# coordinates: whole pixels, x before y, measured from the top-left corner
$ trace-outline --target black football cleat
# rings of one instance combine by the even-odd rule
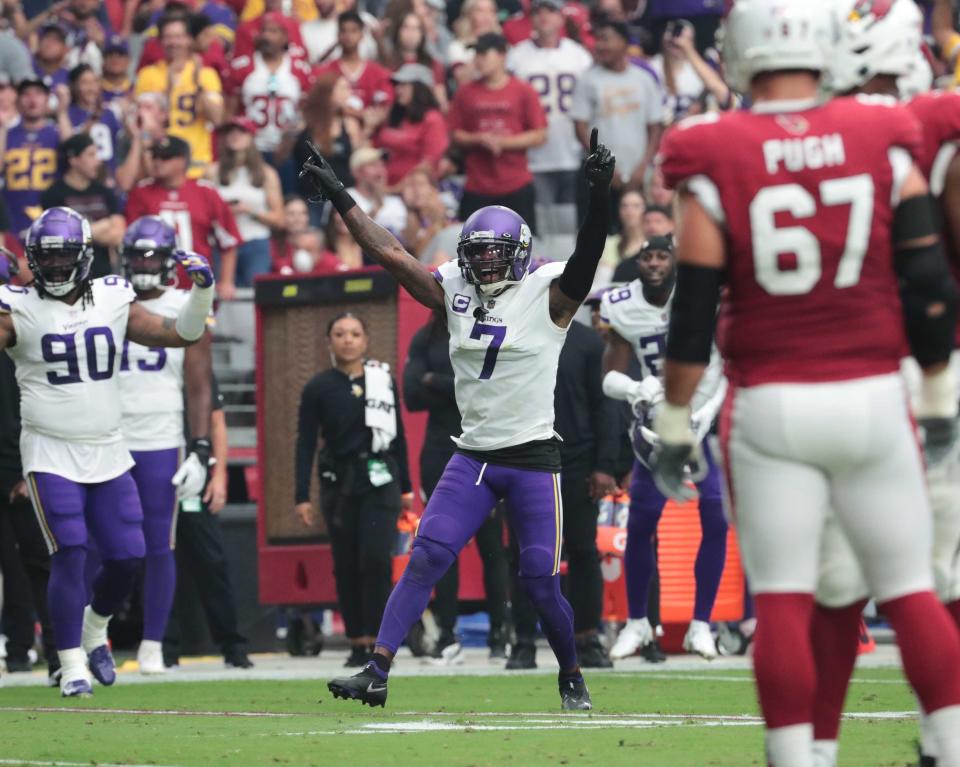
[[[387,696],[387,675],[378,668],[374,662],[370,660],[362,670],[353,676],[337,678],[328,682],[328,688],[335,698],[354,699],[372,707],[376,706],[385,707]]]
[[[586,668],[612,668],[613,664],[608,655],[606,650],[603,646],[598,635],[593,634],[577,641],[577,655],[581,667]]]
[[[366,663],[369,657],[370,653],[366,645],[351,645],[351,650],[349,655],[344,664],[344,668],[362,668]]]
[[[562,710],[573,711],[587,711],[592,709],[592,701],[584,679],[581,674],[565,675],[561,673],[558,679]]]
[[[666,655],[661,648],[656,638],[641,648],[640,654],[648,663],[664,663],[667,659]]]
[[[518,670],[533,669],[537,668],[536,659],[536,646],[531,642],[523,641],[519,641],[512,646],[510,655],[505,667],[508,670]]]

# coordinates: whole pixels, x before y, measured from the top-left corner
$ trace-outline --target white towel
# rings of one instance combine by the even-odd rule
[[[378,453],[387,451],[397,434],[396,398],[391,379],[389,365],[385,363],[369,360],[364,364],[366,403],[365,401],[365,425],[372,430],[372,453]]]

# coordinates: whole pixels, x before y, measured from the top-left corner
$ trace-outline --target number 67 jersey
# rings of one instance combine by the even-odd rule
[[[890,234],[894,211],[921,140],[920,126],[912,115],[890,99],[860,96],[836,99],[822,105],[773,103],[776,114],[755,110],[686,119],[666,134],[661,151],[661,166],[668,186],[688,189],[723,230],[727,243],[727,295],[724,301],[725,331],[719,338],[731,385],[828,382],[894,373],[907,347]]]
[[[133,465],[120,431],[120,394],[116,375],[126,335],[129,307],[136,295],[127,281],[119,277],[110,276],[91,281],[93,302],[69,304],[50,297],[41,298],[33,287],[0,286],[0,312],[11,314],[17,342],[6,350],[15,364],[21,400],[21,450],[24,473],[50,472],[80,483],[97,483],[117,477]]]
[[[446,318],[450,335],[449,350],[455,377],[456,400],[461,413],[462,435],[453,441],[460,447],[469,450],[490,451],[554,437],[554,397],[559,357],[566,335],[566,329],[556,326],[550,317],[549,296],[551,283],[562,274],[565,264],[559,262],[542,265],[498,296],[484,297],[484,317],[478,317],[481,306],[475,287],[464,280],[457,262],[451,260],[434,273],[445,294]]]

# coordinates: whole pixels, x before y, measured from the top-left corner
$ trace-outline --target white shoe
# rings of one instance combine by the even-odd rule
[[[146,675],[152,675],[163,674],[167,672],[163,659],[162,648],[161,642],[150,640],[142,640],[138,648],[137,659],[139,666],[140,673]]]
[[[463,664],[465,660],[462,646],[459,642],[455,642],[442,649],[439,657],[428,659],[431,664],[439,666],[450,666]]]
[[[59,657],[62,665],[59,685],[62,697],[88,697],[92,695],[92,677],[87,667],[87,660],[86,653],[79,647],[66,650],[59,650]]]
[[[645,617],[640,619],[629,619],[617,639],[609,654],[612,659],[621,659],[629,657],[637,653],[640,649],[653,641],[654,637],[653,630],[648,619]]]
[[[716,644],[711,631],[709,623],[697,620],[692,620],[683,641],[683,649],[689,653],[699,655],[708,660],[714,659],[717,655]]]

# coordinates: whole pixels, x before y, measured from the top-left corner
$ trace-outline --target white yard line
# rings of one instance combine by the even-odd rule
[[[168,765],[152,765],[119,764],[87,761],[85,762],[76,762],[56,760],[51,761],[47,761],[28,759],[0,759],[0,765],[28,765],[40,767],[90,767],[95,764],[99,767],[175,767]]]

